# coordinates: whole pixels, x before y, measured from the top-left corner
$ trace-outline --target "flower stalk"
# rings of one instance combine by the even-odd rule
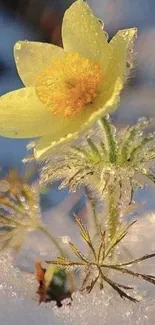
[[[68,244],[74,257],[71,259],[69,254],[59,241],[46,227],[42,222],[40,214],[40,195],[39,188],[25,183],[14,174],[7,181],[7,189],[0,196],[0,240],[2,244],[2,250],[8,247],[13,248],[16,252],[20,249],[26,234],[35,230],[39,230],[48,238],[58,251],[60,256],[54,261],[47,261],[48,267],[44,270],[40,261],[36,262],[36,270],[39,287],[40,302],[55,300],[60,307],[61,301],[75,290],[73,269],[84,270],[81,289],[91,292],[97,284],[102,290],[106,282],[110,286],[123,298],[136,302],[136,298],[128,294],[133,288],[114,281],[107,272],[111,270],[123,274],[142,279],[155,285],[155,276],[136,272],[131,267],[148,259],[155,257],[155,253],[147,254],[139,258],[128,261],[117,261],[118,257],[114,253],[134,223],[127,225],[122,211],[131,210],[135,190],[148,182],[155,184],[155,173],[152,167],[155,160],[154,132],[145,134],[146,129],[153,122],[142,118],[134,125],[129,126],[119,133],[106,114],[117,108],[120,97],[120,93],[127,79],[129,71],[133,64],[133,47],[137,32],[136,27],[118,31],[112,39],[108,40],[104,27],[94,15],[86,1],[76,0],[64,14],[62,26],[62,38],[63,48],[49,44],[36,42],[20,41],[15,44],[14,53],[17,70],[25,87],[1,96],[0,101],[0,118],[1,122],[0,135],[15,138],[37,138],[30,147],[34,153],[27,159],[45,160],[45,165],[41,171],[40,185],[46,186],[50,182],[61,180],[61,188],[68,186],[71,191],[75,191],[82,186],[86,189],[87,197],[92,204],[92,219],[88,221],[88,229],[77,216],[75,218],[81,232],[81,236],[89,249],[85,256],[70,240]],[[54,159],[52,154],[61,145],[77,139],[81,130],[89,130],[83,142],[78,145],[74,144],[64,155],[64,152]],[[97,131],[93,137],[89,132],[93,122],[97,122]],[[64,293],[69,268],[68,276],[72,292]],[[104,216],[98,211],[100,201],[104,208]],[[59,292],[55,297],[55,285]]]
[[[94,212],[93,217],[94,218],[92,223],[97,232],[101,223],[107,224],[110,238],[112,238],[117,228],[121,222],[122,211],[132,208],[133,204],[133,196],[136,189],[151,181],[153,185],[155,177],[151,166],[155,160],[154,137],[154,132],[150,132],[146,135],[147,128],[149,128],[153,122],[153,120],[140,119],[135,125],[132,125],[118,132],[116,128],[112,123],[108,115],[99,121],[99,128],[97,131],[95,140],[91,137],[86,136],[86,141],[80,146],[74,146],[67,153],[63,152],[62,157],[60,154],[53,162],[53,157],[49,158],[45,165],[41,171],[41,185],[45,185],[51,182],[61,179],[60,189],[69,186],[70,191],[74,191],[82,186],[81,185],[85,186],[88,198],[92,203],[92,207]],[[99,216],[96,202],[104,202],[106,219],[102,220]],[[141,174],[141,180],[138,178]]]
[[[109,239],[112,240],[115,235],[116,232],[120,221],[119,210],[118,206],[118,202],[116,202],[115,197],[115,192],[112,187],[111,190],[110,188],[107,195],[108,205],[108,219],[107,221],[108,225],[107,230],[109,234]]]

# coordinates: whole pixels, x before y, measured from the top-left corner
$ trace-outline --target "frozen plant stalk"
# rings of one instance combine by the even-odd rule
[[[123,297],[135,302],[135,298],[124,292],[132,288],[115,282],[109,276],[105,270],[114,270],[120,273],[134,276],[155,284],[154,276],[135,272],[127,267],[153,257],[154,253],[126,262],[118,262],[114,260],[118,258],[114,251],[126,235],[131,225],[125,225],[122,211],[126,211],[132,208],[135,189],[142,186],[148,181],[155,182],[152,166],[155,158],[154,142],[154,133],[143,134],[144,129],[152,122],[140,119],[136,125],[130,126],[120,134],[105,115],[119,107],[120,93],[128,77],[129,72],[133,65],[133,46],[137,33],[137,28],[132,28],[118,31],[112,39],[108,41],[106,32],[85,1],[77,0],[64,14],[62,29],[63,48],[48,44],[36,42],[20,41],[15,44],[14,53],[17,69],[25,87],[7,94],[0,98],[0,135],[15,138],[40,138],[34,142],[34,157],[38,160],[46,160],[41,172],[41,185],[45,185],[58,179],[62,179],[61,188],[69,185],[70,191],[76,191],[79,186],[85,186],[88,197],[93,202],[95,230],[92,239],[90,233],[77,217],[76,220],[81,230],[81,234],[88,247],[88,256],[84,256],[70,241],[69,246],[79,260],[72,259],[61,247],[58,240],[53,236],[43,224],[40,217],[39,194],[37,189],[21,182],[15,187],[10,187],[6,195],[0,197],[1,210],[0,223],[3,232],[1,236],[2,248],[10,246],[17,250],[20,248],[26,232],[38,229],[48,236],[58,249],[61,256],[56,261],[50,262],[50,266],[44,269],[38,261],[37,268],[37,276],[39,283],[40,302],[49,300],[55,293],[53,289],[55,285],[54,280],[58,274],[65,275],[57,266],[65,268],[80,267],[85,269],[86,273],[82,287],[90,292],[97,283],[103,290],[105,281]],[[63,152],[53,161],[53,150],[59,151],[61,145],[78,138],[81,130],[91,130],[92,122],[98,122],[101,131],[94,137],[87,135],[84,143],[79,146],[72,146],[64,156]],[[104,215],[98,213],[98,202],[104,202]],[[57,304],[61,305],[61,299],[57,298]],[[55,271],[51,266],[56,263]],[[60,288],[64,288],[64,282]]]
[[[104,201],[106,220],[97,215],[97,210],[95,213],[97,220],[97,224],[108,223],[108,230],[111,240],[122,221],[122,211],[128,210],[132,207],[134,191],[138,188],[143,186],[151,181],[154,185],[154,176],[152,167],[155,157],[154,136],[154,132],[144,133],[145,129],[152,125],[152,120],[141,119],[134,125],[129,126],[121,132],[116,130],[109,117],[104,117],[99,122],[100,128],[96,137],[95,141],[88,136],[83,145],[70,148],[69,152],[60,154],[55,159],[52,157],[47,160],[41,171],[41,184],[47,184],[56,180],[61,179],[60,189],[69,185],[70,190],[74,191],[82,185],[86,187],[87,194],[93,202]]]

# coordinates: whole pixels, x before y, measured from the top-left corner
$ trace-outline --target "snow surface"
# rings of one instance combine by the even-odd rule
[[[106,286],[105,292],[95,292],[86,296],[82,296],[76,293],[71,307],[67,306],[67,301],[63,308],[57,309],[52,303],[39,305],[36,296],[37,282],[32,274],[21,272],[17,267],[13,266],[14,262],[8,253],[1,256],[0,263],[0,324],[3,325],[53,325],[94,325],[95,323],[99,325],[146,325],[154,325],[155,305],[155,286],[141,281],[113,276],[120,282],[131,285],[131,283],[136,285],[135,292],[136,297],[142,301],[135,304],[131,302],[123,300],[116,295],[115,292]],[[138,220],[137,224],[135,224],[127,237],[125,238],[123,246],[127,248],[134,257],[138,257],[146,253],[155,251],[155,243],[154,239],[155,229],[155,214],[150,214]],[[137,266],[139,272],[141,271],[146,273],[155,274],[155,258],[149,261]],[[76,229],[73,228],[72,236],[74,236]],[[47,242],[44,248],[47,249]],[[34,256],[32,253],[31,260]],[[138,295],[139,289],[141,293]],[[29,252],[29,259],[31,254]]]

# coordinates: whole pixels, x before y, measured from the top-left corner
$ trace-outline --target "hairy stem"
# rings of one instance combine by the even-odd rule
[[[95,231],[95,236],[99,234],[99,224],[98,220],[97,215],[95,204],[96,203],[92,201],[94,200],[91,200],[93,212],[92,216],[93,220],[93,224]]]
[[[109,236],[110,240],[112,240],[116,232],[119,220],[119,215],[117,201],[116,203],[114,189],[112,188],[111,187],[108,191],[107,199],[108,201],[108,226]]]
[[[88,200],[91,205],[92,209],[92,213],[91,218],[88,219],[88,226],[90,231],[93,238],[97,236],[99,233],[99,223],[97,215],[96,207],[96,203],[95,200],[93,200],[87,188],[85,188],[86,194]]]

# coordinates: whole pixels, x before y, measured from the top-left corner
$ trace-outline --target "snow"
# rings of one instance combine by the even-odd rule
[[[155,286],[141,281],[119,277],[119,282],[136,285],[135,292],[136,297],[141,298],[140,302],[135,304],[131,302],[123,300],[117,296],[113,290],[108,287],[105,288],[105,292],[94,291],[92,294],[88,295],[75,294],[73,302],[71,307],[67,306],[67,301],[63,308],[57,309],[52,303],[39,305],[36,297],[37,283],[33,275],[28,273],[22,272],[17,267],[13,266],[14,262],[9,253],[2,254],[0,260],[0,325],[14,325],[18,324],[23,325],[52,325],[93,325],[96,323],[99,325],[136,325],[141,324],[154,325],[155,305]],[[138,257],[143,254],[155,251],[155,243],[154,239],[155,227],[155,214],[151,213],[140,218],[124,241],[124,246],[132,253],[134,257]],[[155,259],[145,262],[138,266],[138,271],[155,274]],[[42,247],[47,250],[47,245]],[[31,260],[34,255],[32,253]],[[37,248],[37,240],[36,245]]]

